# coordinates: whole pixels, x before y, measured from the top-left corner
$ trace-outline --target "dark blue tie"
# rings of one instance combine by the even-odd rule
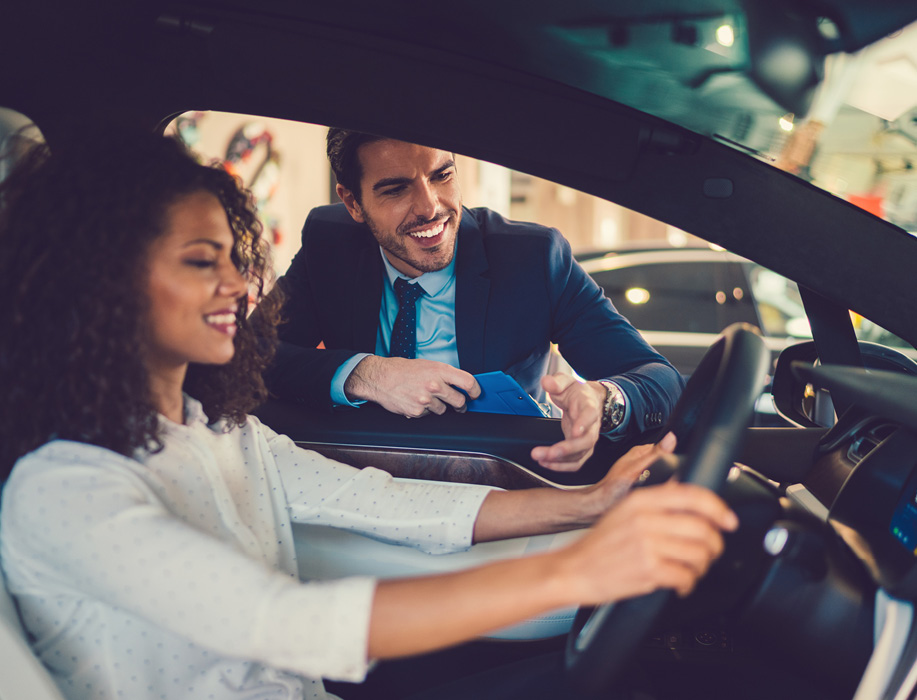
[[[414,359],[416,354],[416,302],[425,292],[419,284],[412,284],[400,277],[394,281],[394,289],[399,301],[399,309],[393,326],[390,347],[390,356]]]

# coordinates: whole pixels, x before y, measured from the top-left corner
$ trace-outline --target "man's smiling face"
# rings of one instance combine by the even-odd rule
[[[338,192],[354,219],[367,224],[388,259],[397,270],[411,277],[445,268],[453,258],[457,232],[461,217],[461,195],[458,185],[453,154],[448,152],[394,140],[384,139],[361,145],[357,153],[362,167],[361,198],[359,202],[352,192],[338,184]]]

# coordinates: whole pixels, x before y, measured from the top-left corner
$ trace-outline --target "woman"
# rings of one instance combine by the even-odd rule
[[[108,138],[87,151],[76,149],[51,155],[36,147],[0,189],[0,283],[3,289],[0,383],[4,388],[0,469],[16,464],[4,488],[0,520],[0,563],[34,647],[68,698],[325,698],[321,677],[359,682],[371,661],[441,648],[558,607],[619,599],[666,586],[686,594],[722,549],[721,530],[735,528],[736,518],[716,496],[700,488],[672,484],[621,497],[620,477],[630,478],[671,444],[631,452],[600,485],[573,493],[547,489],[516,492],[420,482],[394,483],[384,471],[352,469],[303,450],[245,414],[265,395],[259,372],[270,358],[271,329],[254,327],[246,311],[263,295],[268,257],[250,201],[225,172],[197,164],[178,142],[154,136]],[[478,541],[597,525],[568,548],[443,576],[382,582],[363,577],[327,583],[300,583],[290,531],[292,522],[325,523],[435,552],[454,551]],[[265,306],[257,318],[269,325],[276,313]]]

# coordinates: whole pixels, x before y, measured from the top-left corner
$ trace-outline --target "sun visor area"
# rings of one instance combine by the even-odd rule
[[[215,80],[233,80],[233,105],[210,106],[231,111],[245,111],[245,104],[257,105],[260,112],[291,119],[348,127],[444,148],[474,157],[506,155],[500,164],[542,177],[577,179],[585,190],[603,182],[625,182],[630,176],[643,147],[660,141],[641,116],[625,107],[610,111],[607,102],[584,92],[515,70],[485,65],[473,57],[418,45],[416,49],[341,28],[304,24],[283,30],[243,26],[228,19],[213,20],[211,32],[197,37],[206,41]],[[279,70],[268,73],[248,62],[239,45],[259,46],[259,66],[274,65]],[[351,90],[329,94],[325,86],[330,71]],[[576,153],[577,170],[559,173],[560,163],[570,162],[570,152]],[[366,110],[367,101],[377,100],[386,109]],[[663,141],[672,143],[686,140],[669,134]]]

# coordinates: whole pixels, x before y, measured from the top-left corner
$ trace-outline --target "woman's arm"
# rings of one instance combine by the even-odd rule
[[[658,458],[675,450],[675,436],[669,433],[656,445],[642,445],[633,448],[620,458],[598,484],[581,489],[567,490],[546,488],[511,491],[494,491],[485,498],[475,522],[474,541],[481,542],[515,537],[558,532],[585,527],[593,524],[627,493],[634,480]]]
[[[508,560],[457,573],[421,578],[380,582],[377,587],[371,617],[368,653],[370,658],[387,658],[413,654],[439,649],[563,606],[598,604],[647,593],[659,588],[672,588],[682,595],[687,594],[723,549],[721,530],[734,530],[738,519],[713,492],[691,485],[671,483],[633,492],[599,521],[589,533],[564,549],[514,560]]]

